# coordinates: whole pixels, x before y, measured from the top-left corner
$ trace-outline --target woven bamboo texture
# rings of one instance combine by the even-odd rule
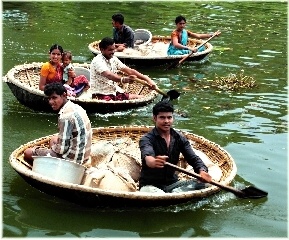
[[[111,163],[107,169],[110,169],[110,173],[115,173],[121,176],[121,180],[127,178],[125,173],[120,171],[121,167],[129,171],[131,179],[122,186],[127,186],[128,195],[124,197],[133,198],[136,196],[130,195],[130,191],[136,192],[141,163],[140,162],[140,152],[138,148],[138,141],[144,134],[151,130],[152,127],[142,126],[112,126],[110,127],[105,127],[93,128],[93,139],[92,144],[97,144],[101,142],[105,142],[114,146],[114,150],[115,156],[111,158]],[[232,156],[217,144],[210,141],[201,136],[186,132],[181,131],[189,140],[194,149],[196,149],[202,152],[215,164],[221,169],[222,173],[220,180],[221,183],[227,185],[232,181],[236,174],[237,169]],[[50,135],[27,143],[14,150],[9,159],[11,165],[17,172],[21,172],[33,178],[32,166],[23,159],[23,153],[25,149],[35,146],[48,147],[48,144],[52,135]],[[217,187],[213,186],[197,192],[188,194],[192,197],[203,197],[214,193],[219,190]],[[108,189],[113,196],[118,194],[115,191],[116,186],[111,185],[113,190]],[[182,157],[178,165],[185,167],[186,163]],[[141,195],[144,199],[152,197],[151,195],[145,196]],[[181,196],[181,198],[185,198],[189,195],[186,193]],[[179,173],[180,178],[185,177],[180,174]],[[82,188],[78,191],[85,191]],[[107,163],[110,160],[106,159]],[[165,195],[169,197],[170,194]],[[101,163],[101,160],[97,165]],[[80,187],[83,185],[77,185]]]
[[[7,74],[2,79],[9,87],[11,91],[18,101],[25,106],[37,111],[48,112],[53,112],[52,109],[44,95],[43,91],[39,90],[38,85],[40,78],[40,70],[43,63],[37,62],[28,64],[18,65],[9,70]],[[155,91],[151,90],[147,87],[137,82],[130,84],[119,85],[127,92],[133,94],[138,94],[143,96],[142,98],[120,101],[109,101],[92,98],[92,94],[89,90],[84,92],[78,97],[72,97],[70,96],[67,98],[83,107],[88,113],[107,113],[123,111],[147,105],[153,101],[159,94]],[[84,64],[74,63],[75,70],[89,69],[90,65],[85,63]],[[119,75],[123,75],[120,71]]]
[[[27,64],[16,66],[11,70],[8,73],[4,79],[4,81],[8,82],[12,82],[19,85],[20,86],[28,88],[32,91],[30,92],[41,93],[43,96],[43,92],[38,89],[39,79],[40,81],[40,70],[43,63],[30,63],[32,64]],[[141,84],[136,82],[135,82],[131,84],[119,85],[122,87],[129,93],[134,94],[138,94],[146,96],[151,94],[151,92],[148,88]],[[81,67],[89,69],[90,65],[88,64],[82,64],[74,63],[74,67],[77,68],[77,67]],[[124,74],[120,73],[118,74],[122,75]]]

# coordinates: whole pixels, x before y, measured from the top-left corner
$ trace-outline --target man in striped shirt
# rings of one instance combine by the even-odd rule
[[[48,99],[52,109],[59,112],[58,123],[58,127],[59,131],[58,134],[52,137],[50,143],[50,149],[38,147],[25,149],[24,156],[27,161],[33,161],[33,156],[45,156],[49,155],[53,157],[63,158],[83,165],[90,157],[92,136],[91,124],[86,112],[83,108],[67,99],[67,91],[61,83],[53,83],[45,85],[44,92]]]

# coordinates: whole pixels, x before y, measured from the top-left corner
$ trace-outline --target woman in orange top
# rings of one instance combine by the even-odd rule
[[[40,76],[39,89],[43,91],[46,84],[54,82],[62,82],[63,76],[63,68],[61,62],[63,52],[63,48],[60,46],[56,44],[54,44],[50,49],[49,54],[50,60],[42,65]]]

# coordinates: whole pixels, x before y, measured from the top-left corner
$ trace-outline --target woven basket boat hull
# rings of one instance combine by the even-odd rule
[[[106,206],[115,207],[127,207],[138,206],[142,207],[159,206],[164,206],[182,203],[209,196],[219,191],[219,187],[213,186],[200,190],[178,193],[168,193],[164,194],[133,192],[105,190],[106,189],[95,188],[52,180],[32,171],[32,166],[23,160],[23,153],[28,147],[37,146],[42,146],[47,145],[52,135],[40,138],[22,145],[13,151],[9,158],[9,162],[13,169],[29,184],[42,192],[82,205],[92,207]],[[194,148],[203,152],[222,170],[222,174],[220,182],[225,185],[229,185],[236,175],[237,169],[234,161],[230,154],[218,145],[200,136],[195,135],[191,133],[182,131],[192,144]],[[137,142],[144,133],[150,131],[151,127],[141,126],[127,126],[119,127],[114,126],[110,127],[101,127],[93,129],[93,143],[103,140],[120,140],[129,137],[133,142]]]
[[[126,64],[131,65],[153,66],[169,64],[178,61],[182,59],[186,55],[173,55],[169,56],[166,54],[170,41],[170,37],[166,36],[153,36],[151,43],[142,48],[138,50],[132,50],[128,49],[123,52],[115,52],[115,56],[117,56],[120,60]],[[213,47],[210,43],[206,43],[205,46],[206,49],[204,51],[198,52],[187,58],[186,61],[201,61],[211,53],[213,49]],[[88,46],[89,50],[95,55],[100,54],[99,44],[100,40],[92,42]],[[196,44],[201,44],[202,40],[193,39],[189,39],[188,45],[192,47],[196,46]]]
[[[7,74],[3,77],[3,81],[6,82],[13,94],[20,103],[29,108],[36,111],[49,112],[54,112],[48,103],[43,92],[38,89],[38,85],[40,77],[40,70],[43,63],[32,63],[30,64],[25,64],[16,66],[9,70]],[[119,111],[123,111],[147,105],[157,97],[157,93],[154,91],[149,91],[146,87],[136,82],[135,83],[126,85],[128,93],[135,93],[144,95],[144,98],[131,100],[119,101],[107,101],[81,97],[76,98],[74,97],[67,97],[72,101],[80,105],[89,113],[109,113]],[[74,63],[74,67],[77,69],[85,69],[89,70],[89,64]]]

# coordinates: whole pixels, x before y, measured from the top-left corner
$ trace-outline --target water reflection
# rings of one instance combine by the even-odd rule
[[[11,10],[4,10],[2,13],[3,20],[9,20],[9,19],[13,20],[13,24],[17,23],[21,23],[28,22],[28,17],[27,13],[22,12],[19,10],[13,9]]]
[[[129,210],[115,210],[87,209],[72,205],[47,201],[42,201],[38,199],[21,199],[17,201],[17,206],[21,209],[16,219],[22,227],[21,231],[23,236],[29,236],[29,229],[45,230],[45,235],[50,236],[55,236],[59,235],[83,237],[103,237],[107,236],[114,237],[126,236],[153,237],[179,237],[184,236],[189,237],[200,236],[207,237],[211,235],[202,227],[206,217],[205,211],[200,215],[195,211],[188,210],[176,212],[163,211],[163,209],[153,209],[139,210],[135,209]],[[43,218],[49,212],[49,216],[55,216],[48,218]],[[106,233],[102,232],[106,229]]]
[[[210,237],[211,233],[207,228],[208,217],[212,212],[217,216],[229,211],[252,209],[257,208],[267,200],[266,198],[255,200],[240,200],[231,193],[223,191],[208,198],[201,199],[182,204],[165,207],[135,208],[86,208],[54,197],[40,192],[24,183],[25,182],[19,177],[12,179],[11,190],[12,197],[10,207],[4,209],[6,218],[6,222],[4,226],[5,236],[32,237],[35,230],[38,232],[37,237],[54,236],[77,237]],[[241,189],[246,185],[252,185],[237,175],[237,180],[235,188]],[[13,216],[15,216],[15,220],[19,223],[17,228],[8,224],[12,221]],[[214,231],[218,231],[222,227],[222,223],[215,222],[214,227]],[[16,191],[16,185],[21,187],[22,191]],[[50,218],[46,218],[47,214]]]

